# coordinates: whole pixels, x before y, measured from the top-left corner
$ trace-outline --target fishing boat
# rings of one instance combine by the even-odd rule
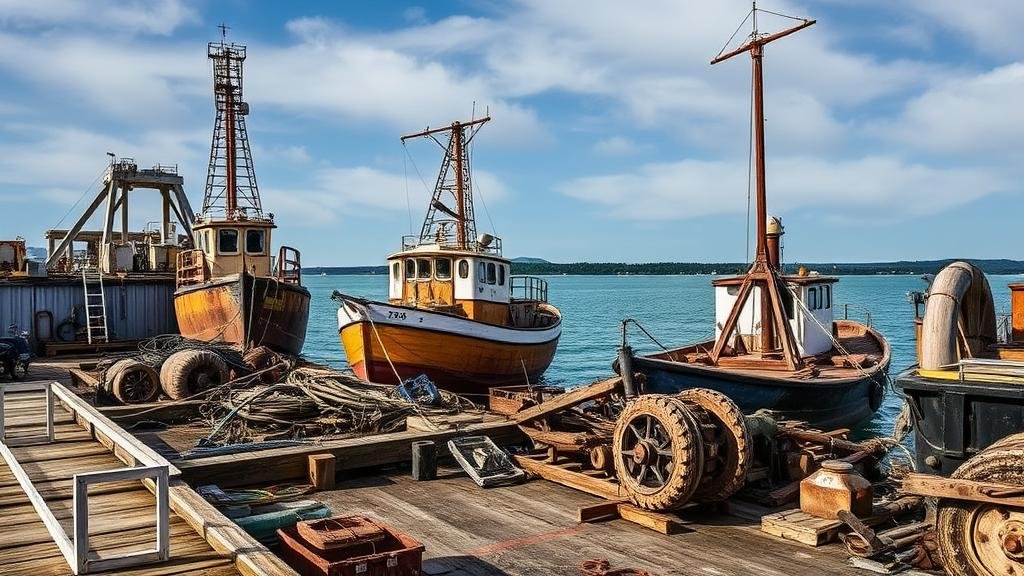
[[[537,277],[511,276],[511,261],[503,257],[501,239],[489,233],[477,235],[468,147],[489,116],[401,137],[403,143],[412,138],[431,138],[445,150],[428,210],[419,235],[403,237],[401,250],[388,256],[389,300],[383,303],[335,292],[333,298],[338,301],[338,333],[351,367],[361,379],[378,382],[400,382],[424,373],[441,387],[460,393],[486,393],[489,386],[535,383],[552,362],[561,330],[561,312],[547,301],[548,283]]]
[[[692,388],[710,388],[730,396],[746,413],[767,407],[786,417],[827,429],[849,427],[870,416],[881,404],[891,350],[885,339],[868,324],[834,317],[836,278],[801,269],[798,274],[784,275],[781,265],[781,240],[784,230],[780,219],[767,216],[762,66],[765,45],[814,24],[815,20],[804,20],[799,24],[775,34],[760,34],[757,29],[757,10],[755,6],[753,32],[742,46],[726,53],[725,49],[711,61],[712,65],[744,53],[750,53],[753,66],[753,112],[757,231],[755,256],[747,272],[740,276],[720,278],[713,281],[715,297],[715,339],[635,357],[626,341],[626,320],[623,324],[623,344],[615,368],[629,376],[636,372],[644,374],[643,390],[652,393],[673,393]]]
[[[246,47],[222,40],[208,45],[208,54],[214,63],[214,88],[217,113],[203,207],[192,226],[194,248],[178,253],[174,307],[181,335],[194,339],[230,343],[245,349],[262,345],[283,353],[299,354],[303,346],[307,325],[310,294],[301,284],[300,253],[292,247],[281,246],[275,263],[271,250],[271,234],[276,227],[273,214],[264,211],[257,186],[245,125],[249,108],[242,98],[242,64],[246,55]]]

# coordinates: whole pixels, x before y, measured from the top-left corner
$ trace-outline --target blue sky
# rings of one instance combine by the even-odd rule
[[[398,136],[486,110],[495,118],[478,136],[474,154],[478,193],[478,228],[502,235],[507,256],[537,256],[556,261],[736,261],[745,259],[749,58],[707,65],[750,8],[748,2],[616,1],[307,2],[66,0],[0,2],[0,237],[24,236],[35,246],[87,190],[106,164],[106,151],[136,158],[140,165],[178,163],[194,206],[201,203],[213,117],[212,82],[205,42],[218,39],[218,23],[231,25],[228,39],[249,45],[244,96],[251,106],[248,127],[264,206],[276,214],[280,229],[275,240],[300,247],[305,265],[379,264],[410,228],[406,189],[417,230],[428,194],[415,169],[432,184],[439,150],[428,141],[409,142],[407,158]],[[967,3],[954,0],[823,0],[815,2],[762,1],[765,9],[817,19],[819,24],[768,47],[765,62],[769,212],[784,217],[786,261],[862,261],[954,257],[1018,257],[1024,126],[1024,3],[1014,0]],[[158,214],[141,196],[132,219],[138,229]],[[764,15],[761,29],[782,29],[791,22]]]

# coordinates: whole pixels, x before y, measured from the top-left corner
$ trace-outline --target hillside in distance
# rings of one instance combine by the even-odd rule
[[[512,273],[519,275],[721,275],[741,274],[749,268],[749,263],[675,263],[671,262],[653,263],[554,263],[538,258],[512,258]],[[800,266],[822,274],[843,275],[884,275],[933,274],[950,263],[960,259],[905,261],[870,263],[792,263],[783,265],[785,273],[795,273]],[[1024,261],[1004,259],[968,259],[962,259],[979,266],[986,274],[1024,274]],[[303,270],[305,274],[319,275],[323,273],[330,275],[387,275],[387,266],[355,266],[351,267],[308,267]]]

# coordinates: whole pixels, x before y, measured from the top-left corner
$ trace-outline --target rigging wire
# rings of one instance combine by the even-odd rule
[[[107,171],[107,167],[104,167],[97,176],[76,201],[67,211],[54,226],[54,228],[58,228],[70,214],[93,188],[99,181]]]
[[[409,226],[409,234],[413,235],[413,221],[412,216],[410,195],[408,181],[408,160],[407,155],[403,155],[403,166],[404,178],[405,192],[407,203],[407,210]],[[403,146],[404,148],[404,141]]]
[[[750,18],[750,16],[756,11],[753,9],[749,11],[744,19],[733,33],[719,52],[715,57],[721,56],[732,42],[744,25]]]
[[[497,231],[490,214],[483,193],[480,191],[478,182],[474,179],[471,185],[472,185],[472,190],[480,199],[489,223],[492,233],[497,234]],[[475,164],[473,158],[474,156],[475,146],[470,146],[468,153],[469,156],[468,161],[471,167]]]
[[[757,11],[766,13],[781,17],[803,22],[807,21],[806,19],[789,15],[779,13],[768,10],[762,9],[757,9]]]

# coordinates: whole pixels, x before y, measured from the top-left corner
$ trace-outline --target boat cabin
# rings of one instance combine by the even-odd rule
[[[424,245],[388,257],[389,276],[389,299],[391,303],[423,308],[429,308],[465,316],[471,319],[494,324],[507,324],[509,320],[509,305],[512,298],[511,289],[510,262],[502,258],[476,252],[443,249],[438,245]]]
[[[273,268],[273,260],[270,250],[272,230],[277,227],[271,218],[251,219],[238,218],[227,220],[217,220],[207,219],[198,221],[193,225],[194,243],[197,250],[202,252],[205,263],[205,273],[207,277],[222,277],[246,271],[255,276],[271,276]]]
[[[788,290],[781,295],[800,357],[814,356],[832,350],[833,312],[834,301],[833,288],[838,278],[811,273],[804,275],[784,276]],[[761,286],[754,286],[737,322],[737,329],[747,350],[757,352],[760,345],[761,319]],[[743,280],[743,276],[714,280],[715,296],[716,341],[718,339],[737,298]]]

